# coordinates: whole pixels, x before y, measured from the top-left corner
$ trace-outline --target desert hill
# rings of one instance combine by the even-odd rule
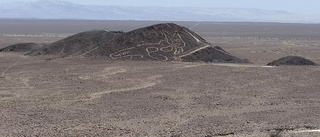
[[[134,30],[126,33],[106,43],[102,42],[98,44],[96,48],[86,54],[88,56],[96,56],[94,57],[103,56],[108,56],[112,59],[121,59],[144,60],[173,60],[174,58],[200,48],[209,47],[210,45],[206,41],[196,34],[186,28],[170,23],[165,24],[158,24]]]
[[[95,30],[79,33],[53,43],[40,47],[34,47],[32,48],[24,47],[30,50],[24,50],[28,53],[26,55],[34,56],[41,55],[56,55],[60,57],[71,56],[83,56],[93,58],[97,58],[101,57],[116,60],[147,60],[170,61],[212,62],[235,63],[245,63],[249,62],[236,57],[217,46],[213,46],[197,34],[187,28],[171,23],[166,23],[162,24],[158,24],[138,29],[125,33],[118,31]],[[5,49],[16,50],[20,50],[17,48],[8,47]]]
[[[111,39],[117,35],[122,34],[122,32],[118,31],[95,30],[91,31],[88,31],[76,34],[64,39],[58,41],[35,50],[31,51],[28,55],[49,55],[47,54],[63,56],[72,55],[78,55],[84,52],[89,49],[94,47],[97,43],[102,42],[106,42]]]
[[[26,54],[34,50],[42,47],[46,45],[45,44],[29,43],[20,43],[18,44],[10,45],[4,48],[0,49],[0,52],[15,52],[19,53]]]
[[[269,63],[266,65],[273,66],[288,65],[316,65],[315,63],[309,60],[299,56],[288,56],[284,57]]]
[[[246,62],[246,61],[233,56],[220,48],[221,47],[214,47],[198,35],[187,28],[171,23],[167,23],[165,24],[158,24],[142,28],[125,33],[114,38],[107,42],[101,42],[94,48],[86,53],[85,52],[85,56],[94,57],[103,57],[107,56],[114,60],[157,60],[170,61],[174,60],[191,61],[219,62],[225,62],[242,63]]]

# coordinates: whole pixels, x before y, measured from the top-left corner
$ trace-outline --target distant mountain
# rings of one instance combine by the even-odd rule
[[[225,8],[210,8],[188,7],[141,7],[119,6],[105,6],[83,5],[76,4],[60,0],[40,0],[36,2],[2,3],[0,7],[0,18],[15,19],[78,19],[101,20],[149,20],[172,21],[208,21],[231,22],[269,22],[312,23],[320,23],[319,15],[308,16],[304,15],[298,15],[284,11],[275,11],[256,9]]]

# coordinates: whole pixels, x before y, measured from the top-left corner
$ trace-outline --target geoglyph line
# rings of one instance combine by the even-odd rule
[[[206,45],[206,46],[199,48],[191,52],[190,52],[187,54],[180,56],[181,57],[187,56],[192,54],[196,52],[206,48],[211,47],[211,45]]]
[[[191,30],[197,26],[201,24],[199,23],[198,23],[193,26],[189,28]]]
[[[1,75],[4,76],[8,70],[17,65],[21,60],[17,60],[19,61],[16,61],[13,65],[9,66],[3,71]]]
[[[167,56],[161,53],[167,53],[174,52],[173,55],[176,55],[181,53],[185,51],[183,49],[186,45],[185,41],[182,38],[180,34],[176,33],[172,34],[164,30],[160,32],[165,38],[156,43],[148,43],[138,44],[133,47],[128,48],[120,50],[109,55],[110,59],[117,59],[122,58],[129,57],[133,60],[133,57],[139,57],[143,58],[147,56],[153,59],[158,60],[169,60],[168,56]],[[140,48],[145,48],[145,52],[141,53]]]
[[[90,100],[94,99],[99,98],[104,94],[115,92],[127,91],[136,90],[137,90],[150,87],[153,86],[154,86],[158,83],[154,82],[149,82],[151,83],[147,83],[143,85],[131,87],[119,89],[111,90],[107,90],[103,92],[95,93],[91,94],[90,96]]]
[[[146,78],[146,80],[132,87],[122,88],[118,89],[108,90],[101,92],[91,94],[89,99],[83,99],[86,100],[91,100],[99,98],[103,95],[106,94],[114,92],[116,92],[129,91],[142,89],[150,87],[157,85],[160,81],[155,79],[162,77],[161,75],[157,75],[155,76],[151,76],[153,77]]]
[[[208,45],[199,48],[195,50],[193,50],[193,51],[186,54],[179,56],[182,57],[187,56],[192,54],[203,49],[210,47],[212,45],[210,45],[206,44]],[[199,39],[190,32],[188,30],[184,29],[187,33],[193,37],[198,43],[202,43]]]
[[[201,43],[201,41],[190,32],[185,29],[184,29],[187,33],[193,37],[198,43]]]

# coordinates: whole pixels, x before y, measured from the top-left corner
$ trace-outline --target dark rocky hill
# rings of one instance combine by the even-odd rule
[[[115,31],[95,30],[93,31],[89,31],[76,34],[69,37],[47,45],[38,49],[34,50],[27,55],[49,55],[47,54],[54,55],[64,56],[73,55],[79,55],[88,50],[89,49],[93,48],[97,43],[102,42],[106,42],[116,36],[120,34],[122,34],[122,32]]]
[[[269,63],[266,65],[273,66],[288,65],[316,65],[315,63],[309,60],[299,56],[288,56],[284,57]]]
[[[4,48],[0,49],[0,52],[15,52],[19,53],[26,54],[34,50],[42,47],[46,45],[45,44],[29,43],[18,43],[20,44],[16,44],[8,46]]]
[[[235,57],[218,46],[214,47],[201,37],[187,28],[171,23],[166,23],[164,24],[158,24],[138,29],[125,33],[117,31],[112,31],[98,30],[83,32],[44,46],[40,47],[36,44],[25,46],[19,45],[22,49],[27,48],[24,50],[29,52],[25,55],[37,56],[35,55],[56,55],[60,57],[71,56],[82,56],[94,58],[102,57],[114,60],[147,60],[170,61],[215,62],[232,63],[247,63],[248,61]],[[6,48],[13,51],[21,49],[11,47]]]
[[[186,28],[172,23],[167,23],[165,24],[158,24],[151,26],[131,31],[118,36],[111,40],[107,42],[101,42],[95,47],[91,50],[86,53],[85,52],[85,56],[94,57],[109,57],[114,60],[156,60],[171,61],[175,60],[190,61],[220,62],[243,63],[247,61],[235,57],[218,47],[214,47],[198,35]]]

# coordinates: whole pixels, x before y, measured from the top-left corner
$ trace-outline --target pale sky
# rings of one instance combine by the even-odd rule
[[[116,5],[139,6],[149,6],[172,7],[219,7],[240,8],[253,8],[271,10],[283,10],[288,11],[293,13],[297,13],[320,14],[320,0],[63,0],[78,4],[95,5]],[[0,3],[9,2],[27,2],[38,1],[36,0],[0,0]]]

